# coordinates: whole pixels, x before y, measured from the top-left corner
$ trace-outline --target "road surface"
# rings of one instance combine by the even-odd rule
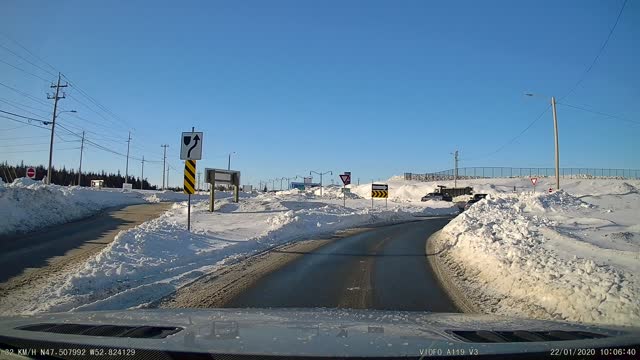
[[[450,218],[433,218],[428,220],[399,224],[375,229],[335,241],[302,256],[277,270],[267,275],[254,285],[226,303],[224,307],[327,307],[445,312],[458,312],[457,308],[442,289],[431,271],[425,251],[426,239],[449,222]]]
[[[100,250],[110,243],[119,232],[159,216],[170,207],[171,203],[156,203],[125,206],[108,209],[94,216],[77,221],[55,226],[36,232],[4,239],[0,244],[0,290],[7,289],[9,280],[19,280],[23,283],[38,274],[43,275],[54,270],[71,265],[87,258]]]

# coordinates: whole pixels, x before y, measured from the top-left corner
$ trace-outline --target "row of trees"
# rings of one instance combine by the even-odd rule
[[[88,171],[90,172],[83,172],[80,181],[80,186],[91,186],[91,180],[104,180],[104,187],[121,188],[126,178],[118,172],[116,173],[106,173],[104,170],[99,173]],[[18,165],[9,165],[8,162],[0,163],[0,176],[4,182],[12,182],[15,178],[27,177],[26,173],[29,166],[25,166],[23,161]],[[64,167],[61,169],[52,168],[52,174],[51,183],[59,185],[78,185],[78,173],[73,169],[67,169]],[[157,190],[156,186],[149,184],[148,180],[129,176],[128,183],[132,184],[134,189],[144,189]],[[47,168],[41,165],[33,167],[36,171],[35,180],[42,180],[47,174]]]

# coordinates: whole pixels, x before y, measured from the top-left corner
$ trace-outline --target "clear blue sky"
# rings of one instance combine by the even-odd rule
[[[227,153],[234,151],[231,167],[243,171],[243,183],[281,176],[306,175],[310,170],[338,172],[351,171],[355,180],[383,179],[406,171],[425,172],[452,168],[452,151],[460,149],[461,166],[553,166],[553,126],[550,111],[519,138],[503,148],[548,106],[548,96],[562,97],[577,82],[598,53],[624,1],[577,1],[105,1],[3,2],[0,29],[0,44],[53,72],[9,39],[14,39],[60,71],[93,98],[117,115],[119,121],[96,107],[71,86],[60,104],[64,109],[76,109],[83,120],[62,113],[60,123],[92,132],[87,138],[124,154],[128,129],[132,129],[132,155],[158,161],[162,156],[161,144],[169,144],[172,185],[180,183],[182,166],[178,156],[179,134],[193,127],[205,133],[203,159],[197,167],[226,167]],[[609,43],[583,82],[564,102],[640,122],[640,1],[630,0]],[[640,169],[640,125],[558,105],[562,165]],[[50,116],[52,102],[46,98],[48,83],[11,67],[6,62],[52,81],[53,77],[0,47],[0,81],[45,102],[40,103],[0,86],[0,99],[29,106],[19,108],[0,101],[0,109],[26,115]],[[27,127],[0,117],[0,161],[46,164],[47,158],[47,130]],[[124,172],[124,158],[89,147],[82,168]],[[56,143],[54,166],[78,167],[78,142]],[[148,163],[144,173],[153,183],[161,182],[161,165]],[[130,174],[140,175],[140,161],[130,161]],[[522,96],[526,91],[543,95],[539,98]]]

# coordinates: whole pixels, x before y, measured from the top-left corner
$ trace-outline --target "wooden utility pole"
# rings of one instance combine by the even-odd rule
[[[51,85],[51,88],[55,88],[55,95],[52,97],[48,95],[47,98],[54,100],[54,105],[52,117],[52,123],[50,144],[49,155],[49,159],[47,175],[47,179],[46,183],[51,185],[52,169],[52,164],[53,148],[55,125],[57,113],[57,104],[59,99],[65,99],[65,94],[59,97],[60,88],[68,87],[68,84],[62,85],[60,84],[61,80],[61,75],[59,72],[58,76],[57,85]]]
[[[80,158],[79,168],[78,175],[78,186],[81,186],[81,177],[82,173],[81,171],[82,167],[83,151],[84,142],[85,136],[85,131],[83,131],[82,134]]]

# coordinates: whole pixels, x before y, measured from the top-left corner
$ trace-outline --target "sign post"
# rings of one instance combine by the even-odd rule
[[[339,175],[343,183],[343,206],[346,207],[346,185],[349,185],[351,182],[351,174],[350,172],[346,172],[343,174]]]
[[[534,188],[534,194],[536,191],[536,186],[538,179],[539,178],[530,178],[530,180]]]
[[[384,198],[385,200],[386,207],[388,208],[388,201],[387,203],[388,195],[388,184],[372,184],[372,192],[371,196],[372,202],[372,209],[373,207],[373,199],[376,198]]]
[[[187,229],[190,233],[190,219],[191,195],[195,193],[195,188],[196,160],[201,160],[202,154],[202,149],[203,133],[194,131],[194,127],[192,127],[192,132],[183,132],[181,138],[181,146],[180,159],[185,160],[184,179],[184,186],[183,184],[184,191],[188,196],[188,220]]]
[[[210,197],[209,211],[212,212],[214,211],[214,192],[215,184],[217,183],[233,185],[234,187],[234,202],[239,203],[240,171],[224,169],[215,169],[205,168],[205,178],[206,182],[210,184],[211,188]]]

